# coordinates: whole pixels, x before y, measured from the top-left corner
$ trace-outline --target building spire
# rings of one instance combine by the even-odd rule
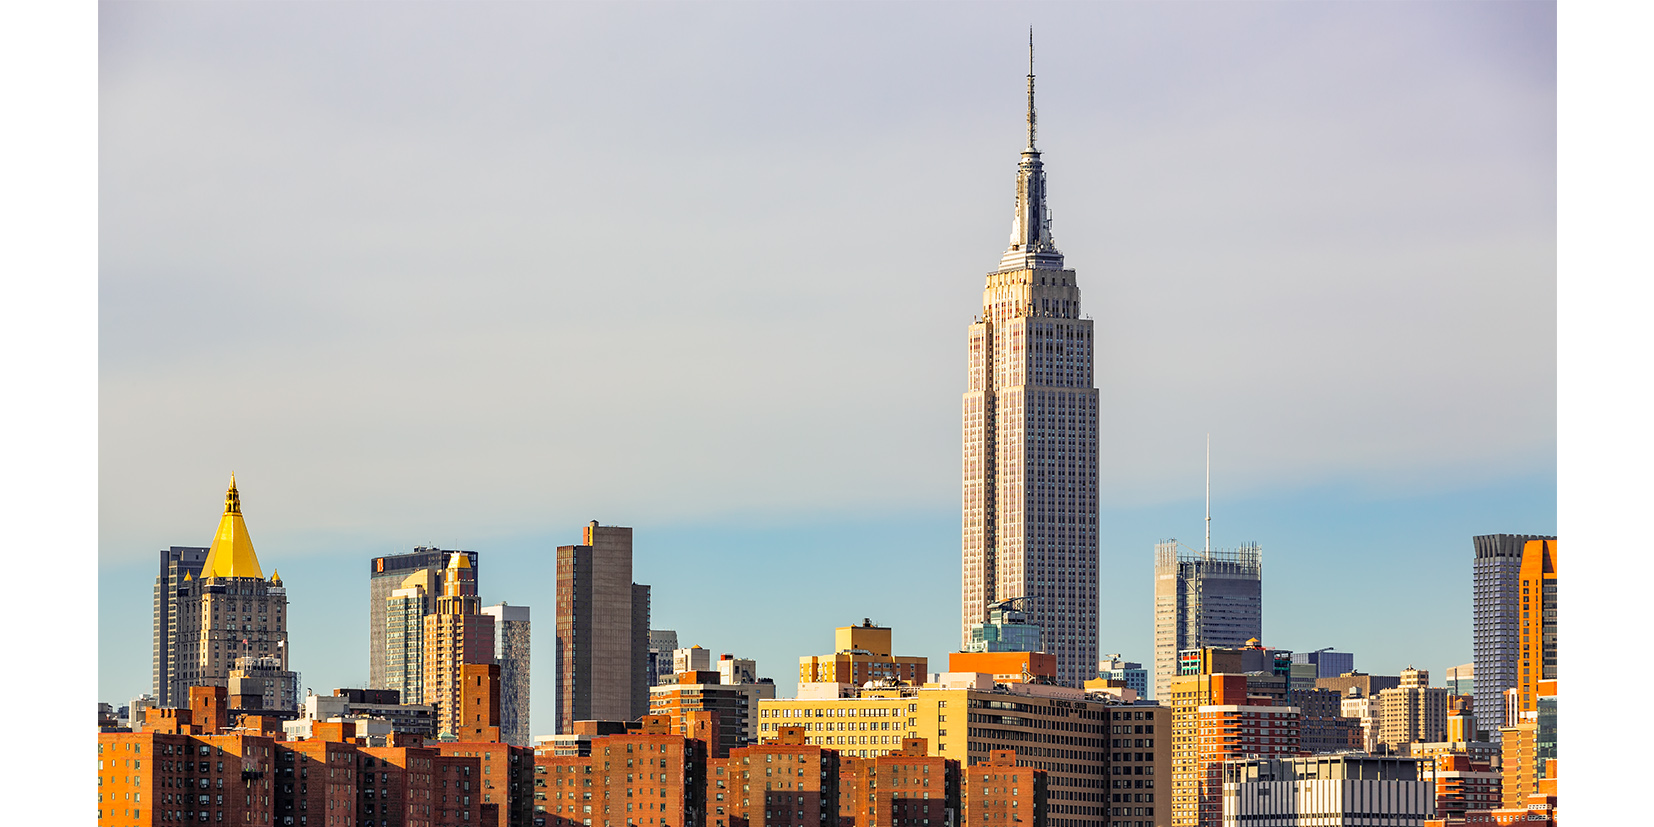
[[[207,556],[203,564],[202,577],[254,577],[263,578],[262,571],[242,515],[234,473],[225,495],[224,511]]]
[[[1026,115],[1028,136],[1027,151],[1035,151],[1036,125],[1035,90],[1033,30],[1030,26],[1029,35],[1029,72],[1027,76],[1028,88],[1027,117]]]
[[[1033,70],[1033,32],[1029,30],[1029,72],[1027,76],[1027,109],[1026,113],[1027,143],[1018,166],[1015,216],[1009,246],[1002,257],[998,272],[1008,272],[1027,269],[1063,270],[1063,257],[1055,246],[1050,229],[1050,219],[1045,177],[1039,151],[1036,147],[1037,119],[1034,95],[1035,76]]]
[[[1210,558],[1210,525],[1211,521],[1210,504],[1210,436],[1208,432],[1206,450],[1206,492],[1205,537],[1204,556]]]

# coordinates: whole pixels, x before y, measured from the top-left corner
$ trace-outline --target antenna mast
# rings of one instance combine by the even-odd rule
[[[1210,506],[1210,435],[1208,432],[1206,450],[1206,483],[1205,544],[1204,556],[1210,557],[1210,525],[1211,521]]]
[[[1036,118],[1034,99],[1034,53],[1033,30],[1030,26],[1029,42],[1028,104],[1027,122],[1028,130],[1028,148],[1031,152],[1035,147]]]

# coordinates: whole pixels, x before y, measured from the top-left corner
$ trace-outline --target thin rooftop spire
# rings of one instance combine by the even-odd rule
[[[1036,126],[1034,52],[1033,30],[1030,26],[1029,37],[1029,73],[1027,77],[1028,87],[1027,121],[1028,135],[1028,150],[1035,149]]]

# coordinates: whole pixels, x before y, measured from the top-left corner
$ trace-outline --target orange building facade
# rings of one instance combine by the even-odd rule
[[[1196,761],[1199,775],[1198,824],[1202,827],[1219,827],[1223,821],[1223,771],[1225,761],[1247,758],[1288,758],[1304,754],[1300,748],[1301,721],[1298,708],[1274,705],[1269,698],[1253,696],[1238,704],[1212,704],[1198,707],[1198,748]]]
[[[962,814],[959,761],[928,755],[927,740],[920,738],[904,739],[900,750],[873,758],[842,757],[839,762],[838,823],[841,827],[916,827],[957,824]]]
[[[774,741],[730,750],[728,758],[708,760],[708,827],[837,827],[839,816],[840,755],[836,751],[807,743],[802,727],[781,727]],[[725,795],[721,802],[715,796]]]
[[[1056,654],[1037,652],[953,652],[948,655],[949,672],[975,672],[992,674],[995,683],[1022,683],[1034,678],[1056,679]]]
[[[1046,771],[1018,765],[1015,750],[993,750],[986,762],[966,768],[964,788],[965,823],[974,827],[1046,827],[1048,822],[1046,801],[1048,780]]]
[[[533,757],[532,784],[533,826],[538,827],[701,827],[705,824],[708,761],[705,741],[671,733],[669,720],[662,716],[644,716],[640,728],[625,733],[599,736],[590,741],[590,755],[541,755]]]

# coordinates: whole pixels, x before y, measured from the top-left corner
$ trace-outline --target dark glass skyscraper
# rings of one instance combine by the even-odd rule
[[[369,599],[369,688],[380,689],[392,688],[387,665],[388,650],[387,627],[387,601],[397,589],[401,588],[404,580],[422,569],[431,572],[434,580],[427,588],[426,601],[432,601],[444,591],[441,578],[448,567],[448,556],[459,552],[468,556],[471,580],[460,592],[473,596],[477,594],[475,576],[478,571],[478,553],[474,551],[453,551],[427,547],[416,547],[411,553],[372,558],[370,562]],[[403,703],[419,703],[405,698]],[[428,605],[425,611],[432,611]]]

